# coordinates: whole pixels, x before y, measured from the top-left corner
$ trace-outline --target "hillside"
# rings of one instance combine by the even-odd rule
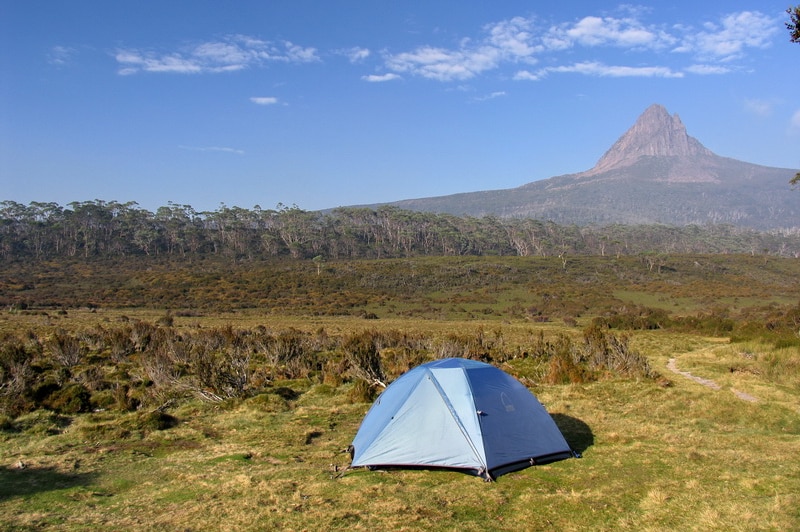
[[[678,115],[671,115],[661,105],[653,105],[646,110],[635,123],[604,155],[594,167],[584,172],[553,177],[513,188],[398,201],[391,204],[404,209],[474,216],[527,217],[567,224],[651,224],[682,225],[714,223],[729,224],[760,230],[798,227],[800,223],[800,197],[791,191],[789,183],[796,170],[761,166],[717,155],[688,134]]]

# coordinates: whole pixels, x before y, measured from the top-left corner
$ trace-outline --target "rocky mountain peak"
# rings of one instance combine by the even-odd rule
[[[670,115],[664,107],[655,103],[645,110],[630,129],[619,138],[590,171],[593,174],[631,165],[644,156],[671,157],[683,157],[714,156],[713,152],[704,147],[698,140],[688,135],[685,127],[677,114]]]

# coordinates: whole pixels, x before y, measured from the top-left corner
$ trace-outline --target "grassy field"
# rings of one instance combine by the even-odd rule
[[[497,366],[522,379],[551,413],[567,439],[583,457],[513,472],[492,483],[456,472],[347,470],[349,446],[370,403],[354,393],[357,380],[316,371],[299,378],[272,378],[254,393],[218,402],[203,401],[195,395],[125,411],[105,409],[72,415],[42,408],[3,418],[0,427],[0,530],[87,529],[138,530],[800,530],[800,468],[795,457],[800,446],[800,349],[760,339],[732,342],[729,337],[675,329],[625,331],[632,349],[646,356],[659,378],[634,378],[609,375],[584,382],[546,384],[533,357],[509,357]],[[571,320],[538,321],[513,309],[552,304],[542,293],[599,293],[599,285],[566,283],[544,290],[513,282],[507,277],[484,288],[439,287],[417,304],[411,299],[350,292],[381,319],[364,319],[361,308],[349,315],[312,315],[305,311],[278,312],[275,308],[174,313],[169,328],[187,333],[218,328],[288,330],[339,337],[366,331],[403,332],[431,339],[428,345],[454,334],[485,338],[492,350],[516,354],[527,351],[538,336],[577,338],[601,306],[586,308]],[[753,286],[707,287],[699,294],[663,278],[641,279],[606,291],[627,304],[674,308],[685,313],[703,309],[703,298],[735,298],[739,306],[778,304],[797,295],[797,286],[780,279],[762,280],[760,298]],[[2,311],[0,333],[48,336],[59,331],[106,330],[138,320],[155,323],[169,313],[164,307],[108,307],[42,311]],[[480,263],[468,265],[474,276],[498,267]],[[796,267],[782,263],[774,268],[793,276]]]

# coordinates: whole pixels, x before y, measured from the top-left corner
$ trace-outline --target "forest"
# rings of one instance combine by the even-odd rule
[[[31,202],[28,206],[11,201],[0,201],[0,260],[150,256],[223,256],[234,260],[285,257],[300,259],[352,259],[399,258],[417,256],[504,256],[625,255],[669,253],[742,253],[794,257],[800,255],[800,230],[760,232],[728,225],[684,226],[655,225],[637,226],[618,225],[596,226],[559,225],[552,222],[523,218],[468,217],[403,210],[393,206],[368,207],[344,207],[322,212],[278,204],[275,209],[228,207],[223,204],[216,211],[198,212],[190,206],[171,203],[151,212],[132,202],[94,200],[70,203],[65,207],[52,203]]]

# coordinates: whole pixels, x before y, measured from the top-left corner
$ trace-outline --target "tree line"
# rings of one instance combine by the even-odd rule
[[[683,227],[660,225],[634,226],[616,225],[594,226],[559,225],[552,222],[525,218],[474,217],[409,211],[392,206],[381,206],[376,208],[344,207],[325,212],[304,210],[296,206],[277,205],[276,209],[229,207],[223,204],[214,211],[198,212],[189,205],[170,203],[151,212],[132,202],[94,200],[70,203],[65,207],[55,203],[32,202],[26,205],[11,201],[0,201],[0,260],[49,259],[62,257],[191,256],[211,254],[240,259],[262,259],[276,257],[323,260],[327,259],[392,258],[427,255],[478,255],[561,256],[568,254],[593,255],[623,255],[647,253],[745,253],[800,257],[800,231],[762,232],[726,225],[687,226]]]

